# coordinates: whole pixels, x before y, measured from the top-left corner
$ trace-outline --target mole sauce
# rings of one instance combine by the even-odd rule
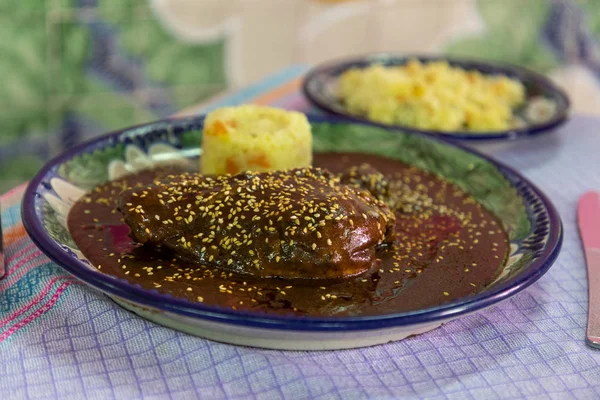
[[[396,212],[396,239],[392,248],[379,250],[376,263],[369,273],[337,281],[252,278],[185,262],[163,251],[136,243],[129,235],[129,229],[116,209],[119,194],[124,188],[149,184],[156,178],[179,172],[175,169],[163,168],[143,171],[97,187],[81,198],[73,207],[69,215],[68,226],[75,243],[91,263],[104,273],[126,279],[143,287],[208,304],[255,312],[320,316],[374,315],[411,311],[431,307],[482,291],[498,274],[506,259],[509,247],[507,235],[497,218],[456,186],[436,176],[397,161],[373,155],[346,153],[315,153],[313,165],[338,173],[351,166],[367,163],[385,175],[401,193],[402,204]]]

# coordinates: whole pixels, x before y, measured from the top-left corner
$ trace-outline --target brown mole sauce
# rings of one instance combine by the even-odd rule
[[[382,250],[378,255],[376,272],[335,282],[317,280],[305,281],[278,279],[251,279],[185,262],[152,248],[139,245],[129,237],[129,229],[116,209],[118,194],[128,186],[145,186],[158,177],[180,172],[174,169],[160,169],[144,171],[98,187],[83,197],[73,206],[68,219],[68,227],[76,244],[89,261],[104,273],[126,279],[143,287],[208,304],[269,313],[321,316],[370,315],[410,311],[434,306],[479,292],[496,277],[505,261],[509,247],[507,236],[496,217],[454,185],[426,172],[397,161],[373,155],[346,153],[315,153],[313,165],[338,173],[351,166],[368,163],[384,174],[401,193],[404,205],[397,213],[396,242],[392,249]]]

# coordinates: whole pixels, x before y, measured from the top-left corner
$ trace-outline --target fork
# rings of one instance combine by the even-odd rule
[[[0,201],[0,279],[4,278],[5,272],[4,252],[3,243],[2,222],[2,206]]]

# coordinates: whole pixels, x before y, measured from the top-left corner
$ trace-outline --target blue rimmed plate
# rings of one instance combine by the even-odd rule
[[[570,103],[566,94],[546,77],[521,67],[494,62],[439,56],[409,55],[396,55],[388,53],[378,53],[349,59],[335,60],[316,67],[305,76],[303,84],[303,91],[308,100],[316,107],[330,114],[356,122],[363,122],[410,132],[427,133],[452,139],[476,141],[507,140],[550,132],[568,120]],[[455,131],[449,132],[420,129],[404,125],[390,125],[371,121],[362,116],[351,114],[344,105],[337,92],[337,84],[339,76],[346,71],[353,68],[364,68],[376,64],[387,66],[402,65],[414,59],[425,63],[435,61],[446,61],[451,65],[467,70],[475,70],[487,75],[504,75],[522,82],[526,89],[525,104],[516,111],[520,124],[509,130],[494,132]]]
[[[524,289],[542,276],[557,257],[562,240],[562,228],[559,216],[549,200],[533,185],[515,171],[480,154],[429,135],[400,133],[366,124],[354,123],[328,117],[311,117],[315,151],[366,152],[400,160],[437,174],[455,183],[496,214],[509,234],[511,247],[510,256],[496,280],[480,293],[435,307],[410,312],[364,317],[297,317],[256,314],[217,307],[173,297],[100,272],[88,262],[73,241],[66,227],[66,219],[72,204],[85,192],[97,185],[135,171],[161,164],[184,164],[191,168],[198,165],[203,122],[202,118],[167,120],[130,128],[101,137],[76,147],[49,162],[31,182],[25,194],[22,207],[23,220],[30,237],[50,258],[84,282],[108,295],[124,307],[152,321],[202,337],[235,344],[279,349],[318,350],[359,347],[387,342],[427,331],[453,319],[488,307]]]

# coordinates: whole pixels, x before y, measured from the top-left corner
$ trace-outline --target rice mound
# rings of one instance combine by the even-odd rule
[[[303,113],[256,105],[243,105],[241,106],[220,108],[208,114],[205,120],[202,143],[202,155],[200,161],[200,171],[204,174],[216,175],[225,174],[235,174],[246,171],[264,172],[310,166],[312,162],[312,136],[310,124]]]

